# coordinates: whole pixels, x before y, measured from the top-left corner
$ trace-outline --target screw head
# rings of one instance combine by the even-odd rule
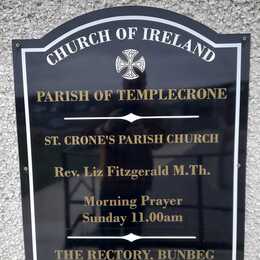
[[[20,48],[21,46],[22,45],[18,42],[15,44],[16,48]]]
[[[248,40],[247,39],[246,35],[245,37],[244,35],[242,39],[244,40],[242,41],[244,41]]]
[[[25,169],[23,170],[27,172],[28,171],[28,167],[26,166],[25,165],[23,169]]]

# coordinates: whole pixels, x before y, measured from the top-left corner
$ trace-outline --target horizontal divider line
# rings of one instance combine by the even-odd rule
[[[64,120],[68,120],[66,121],[73,120],[124,120],[132,123],[133,122],[142,119],[195,119],[201,117],[198,115],[187,115],[169,116],[139,116],[132,113],[129,113],[128,115],[116,117],[109,116],[101,117],[64,117]]]
[[[67,236],[67,239],[81,239],[79,240],[88,239],[112,239],[110,240],[118,239],[129,240],[127,241],[133,242],[137,240],[145,239],[154,240],[154,239],[161,240],[171,239],[178,240],[178,239],[183,240],[193,240],[198,238],[195,236],[140,236],[133,234],[127,234],[129,235],[121,236]]]

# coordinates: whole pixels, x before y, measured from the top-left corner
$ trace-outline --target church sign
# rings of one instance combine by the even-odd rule
[[[13,40],[13,52],[22,197],[25,250],[27,260],[92,260],[97,259],[184,260],[243,260],[244,250],[245,179],[250,34],[223,35],[218,33],[191,19],[169,11],[145,7],[119,7],[96,11],[76,18],[55,29],[40,40]]]

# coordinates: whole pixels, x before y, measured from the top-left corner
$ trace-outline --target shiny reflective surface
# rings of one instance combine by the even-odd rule
[[[222,36],[189,19],[170,12],[151,8],[128,7],[104,10],[80,17],[57,29],[39,41],[24,41],[21,48],[14,47],[14,55],[17,115],[21,169],[28,164],[28,155],[32,157],[32,171],[28,173],[21,172],[24,224],[27,259],[33,259],[32,211],[29,174],[33,175],[33,185],[35,220],[37,259],[66,259],[61,251],[59,257],[56,250],[84,250],[84,259],[99,259],[98,253],[91,255],[90,250],[98,249],[131,251],[132,255],[115,254],[116,259],[148,259],[142,250],[148,250],[152,259],[213,259],[228,260],[243,259],[244,231],[244,203],[247,114],[249,40],[243,41],[243,35]],[[159,17],[184,25],[216,43],[241,43],[242,51],[241,85],[238,81],[237,47],[215,47],[187,31],[155,21],[137,20],[123,20],[104,23],[76,32],[44,52],[26,52],[25,57],[28,94],[30,129],[31,155],[26,136],[26,98],[23,92],[24,84],[21,49],[43,47],[72,29],[84,24],[104,18],[125,15]],[[168,89],[227,88],[227,98],[216,100],[199,99],[189,100],[119,100],[118,90],[161,90],[165,97]],[[155,28],[161,31],[169,31],[181,35],[184,43],[190,40],[201,43],[215,52],[215,61],[208,62],[185,50],[162,42],[162,36],[156,41],[143,41],[141,28]],[[110,29],[111,41],[83,49],[54,65],[46,63],[46,55],[52,53],[60,46],[86,35]],[[115,59],[126,49],[137,49],[145,61],[145,71],[135,68],[138,78],[131,80],[123,78],[121,71],[116,72]],[[90,102],[37,102],[37,93],[44,90],[53,93],[59,90],[67,91],[78,90],[89,90]],[[84,120],[63,120],[69,117],[121,117],[131,113],[143,117],[183,116],[196,115],[196,118],[142,118],[133,122],[112,119]],[[136,39],[121,40],[114,38],[118,28],[138,27]],[[219,136],[218,142],[204,143],[194,140],[194,134],[214,134]],[[98,102],[93,97],[97,90],[112,90],[111,100]],[[131,242],[119,238],[131,233],[146,238]],[[89,223],[93,216],[108,216],[105,223]],[[60,145],[50,145],[45,139],[52,136],[59,136]],[[190,138],[185,142],[173,141],[176,134],[186,134]],[[155,169],[144,176],[133,175],[138,169]],[[98,239],[87,237],[113,236],[119,239]],[[71,172],[54,176],[58,168]],[[119,136],[129,136],[123,143],[118,144]],[[177,258],[178,250],[182,250],[186,258]],[[196,173],[192,174],[190,165],[197,165]],[[238,223],[236,231],[232,230],[236,216]],[[186,171],[178,172],[175,167],[182,166]],[[234,209],[234,202],[238,199],[238,210]],[[238,172],[238,186],[233,175]],[[95,144],[100,136],[103,144]],[[236,171],[236,156],[240,166]],[[235,136],[239,145],[236,153]],[[237,93],[238,83],[242,91]],[[235,249],[237,257],[232,258]],[[103,256],[100,259],[114,259]],[[240,107],[236,104],[240,97]],[[240,116],[235,119],[239,110]],[[133,136],[139,136],[134,141]]]

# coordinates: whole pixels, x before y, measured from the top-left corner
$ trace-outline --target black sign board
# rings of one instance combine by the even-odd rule
[[[247,123],[249,57],[250,36],[246,34],[228,35],[219,34],[188,18],[166,10],[144,7],[121,7],[96,11],[76,18],[59,27],[39,40],[13,40],[13,49],[18,132],[21,172],[22,197],[26,259],[30,260],[151,259],[157,260],[188,259],[242,260],[244,247],[245,170]]]

